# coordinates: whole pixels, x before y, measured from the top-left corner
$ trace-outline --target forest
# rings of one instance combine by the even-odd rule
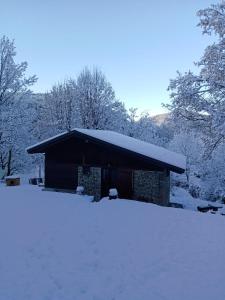
[[[113,130],[172,150],[184,154],[187,158],[187,168],[185,174],[181,176],[173,176],[170,184],[183,187],[194,197],[212,201],[225,199],[225,162],[224,158],[225,146],[225,3],[223,2],[197,12],[199,21],[198,25],[202,30],[202,35],[212,35],[215,41],[207,46],[199,61],[192,66],[195,71],[177,72],[177,77],[168,81],[168,89],[170,93],[170,102],[162,105],[169,110],[161,122],[157,122],[157,117],[152,117],[147,112],[138,113],[138,107],[127,108],[122,100],[116,94],[110,82],[100,69],[84,67],[78,75],[57,83],[47,92],[33,93],[32,87],[38,79],[36,75],[26,76],[28,66],[27,62],[16,63],[16,43],[5,35],[0,38],[0,178],[17,173],[31,174],[42,162],[43,158],[39,156],[29,156],[25,150],[28,146],[59,133],[68,131],[75,127]]]

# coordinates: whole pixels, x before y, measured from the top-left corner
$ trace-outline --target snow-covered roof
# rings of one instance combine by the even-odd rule
[[[26,148],[26,152],[27,150],[28,152],[34,148],[35,148],[39,146],[44,145],[46,143],[50,142],[54,140],[56,140],[56,139],[68,134],[68,131],[66,132],[61,133],[49,138],[42,140],[42,141],[32,145]]]
[[[174,166],[184,171],[186,167],[186,159],[183,155],[173,152],[162,147],[151,144],[119,133],[112,131],[75,128],[71,132],[63,133],[43,141],[32,146],[26,149],[29,153],[35,148],[36,148],[59,138],[69,135],[73,135],[73,133],[80,133],[98,140],[108,143],[144,156],[151,159],[162,162],[168,165]]]
[[[106,142],[123,148],[157,160],[176,166],[182,169],[186,169],[186,160],[184,156],[168,150],[162,147],[157,146],[125,135],[116,132],[103,130],[99,130],[81,129],[76,128],[76,130],[82,133]]]

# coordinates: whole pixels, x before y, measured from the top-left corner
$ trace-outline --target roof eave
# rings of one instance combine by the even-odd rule
[[[78,136],[83,138],[87,138],[95,142],[96,142],[107,145],[111,145],[113,148],[128,152],[132,154],[138,155],[137,156],[152,162],[152,163],[156,165],[159,164],[170,171],[180,174],[184,173],[185,169],[179,167],[174,165],[171,165],[162,161],[157,160],[136,152],[110,143],[88,135],[75,130],[71,131],[51,139],[39,145],[35,145],[26,149],[29,154],[45,153],[46,152],[46,148],[51,145],[51,146],[57,143],[68,139],[73,136]]]
[[[35,145],[27,148],[26,150],[28,154],[46,153],[46,147],[48,147],[48,145],[53,145],[59,142],[59,141],[63,141],[73,136],[74,132],[75,131],[70,131],[54,138],[50,139],[45,142],[38,144],[40,145]]]

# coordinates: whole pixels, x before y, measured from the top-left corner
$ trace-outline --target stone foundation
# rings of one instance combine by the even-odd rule
[[[149,202],[164,206],[168,206],[169,202],[170,188],[170,175],[166,170],[162,172],[149,171],[135,170],[133,173],[133,199],[142,201]],[[93,195],[96,201],[101,200],[101,168],[91,167],[85,170],[83,167],[79,166],[78,169],[78,185],[84,187],[84,193],[89,195]]]
[[[84,187],[84,193],[88,195],[93,195],[96,201],[100,200],[101,198],[101,168],[94,167],[90,167],[88,171],[86,172],[85,173],[83,167],[79,166],[78,169],[78,185]]]
[[[134,193],[133,198],[142,201],[150,202],[161,205],[166,206],[168,206],[169,202],[170,186],[170,178],[169,173],[165,171],[163,172],[144,171],[138,170],[139,171],[134,171],[133,176],[133,189]]]

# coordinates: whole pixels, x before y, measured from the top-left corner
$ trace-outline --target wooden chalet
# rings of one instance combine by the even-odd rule
[[[75,191],[77,186],[83,186],[87,194],[94,195],[97,201],[102,197],[108,196],[109,188],[117,188],[120,198],[134,199],[142,201],[152,202],[162,205],[168,205],[169,201],[170,185],[170,171],[182,174],[185,170],[185,159],[183,156],[154,145],[111,131],[99,130],[81,129],[77,128],[65,133],[58,135],[27,148],[28,154],[45,153],[45,189],[50,189],[60,191]]]

